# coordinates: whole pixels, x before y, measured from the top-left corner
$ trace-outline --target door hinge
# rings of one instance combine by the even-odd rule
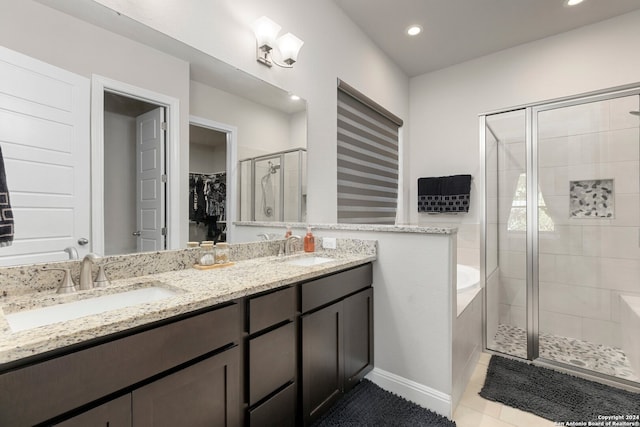
[[[161,125],[161,129],[165,131],[167,130],[167,122],[162,122]]]
[[[165,236],[167,235],[167,229],[166,227],[162,227],[161,232],[162,235]]]
[[[166,183],[167,181],[167,176],[166,174],[162,174],[161,177],[161,182]]]

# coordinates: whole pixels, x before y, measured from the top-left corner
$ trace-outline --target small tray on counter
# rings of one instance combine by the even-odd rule
[[[234,262],[226,262],[228,263],[218,264],[206,265],[194,264],[193,268],[200,270],[207,270],[220,268],[227,267],[231,266],[235,264]]]

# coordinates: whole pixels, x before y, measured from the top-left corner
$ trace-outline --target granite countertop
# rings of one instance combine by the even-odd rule
[[[284,286],[370,262],[376,259],[376,255],[333,252],[329,253],[317,252],[313,255],[331,257],[334,261],[312,266],[300,266],[288,264],[283,258],[272,256],[239,261],[230,266],[209,270],[199,270],[192,268],[111,281],[111,287],[78,292],[73,294],[59,295],[52,291],[14,297],[4,300],[0,312],[0,365],[61,348],[171,317],[233,300],[238,298]],[[135,289],[150,286],[158,286],[173,290],[177,293],[168,298],[67,321],[12,333],[4,314]]]
[[[368,224],[329,224],[325,223],[313,224],[285,222],[271,222],[249,221],[237,221],[232,224],[239,226],[256,227],[269,227],[282,228],[287,226],[298,229],[305,229],[309,226],[314,230],[321,230],[366,231],[396,233],[436,234],[456,234],[458,231],[457,227],[451,227],[431,225],[390,225]]]

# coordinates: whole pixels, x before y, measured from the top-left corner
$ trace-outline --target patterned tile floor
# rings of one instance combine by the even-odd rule
[[[640,382],[640,374],[633,371],[624,352],[620,349],[571,338],[547,334],[541,332],[539,337],[540,343],[540,357],[568,364],[633,381]],[[508,325],[500,324],[494,339],[493,346],[489,345],[491,349],[522,358],[526,358],[526,333],[524,329]]]

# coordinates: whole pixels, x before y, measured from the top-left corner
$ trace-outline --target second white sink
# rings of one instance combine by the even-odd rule
[[[317,256],[309,256],[307,257],[302,257],[293,259],[285,262],[287,264],[301,266],[314,266],[322,264],[329,262],[336,261],[332,258],[323,257]]]
[[[149,302],[161,300],[176,295],[175,291],[158,286],[149,287],[75,301],[11,313],[5,316],[8,322],[12,332],[18,332],[56,323],[75,319],[86,316],[93,315]]]

